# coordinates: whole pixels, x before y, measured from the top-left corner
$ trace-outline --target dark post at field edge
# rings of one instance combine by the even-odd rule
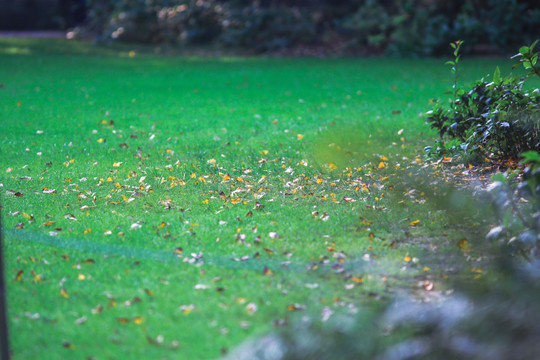
[[[7,360],[10,358],[7,321],[6,300],[6,291],[4,279],[3,244],[2,214],[3,214],[1,203],[1,197],[0,199],[0,358],[3,360]]]

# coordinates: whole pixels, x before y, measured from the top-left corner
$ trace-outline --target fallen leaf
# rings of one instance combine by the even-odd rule
[[[182,305],[181,304],[180,309],[183,314],[188,314],[194,311],[197,308],[192,304],[188,304],[190,305]]]
[[[66,289],[62,287],[60,291],[60,295],[65,298],[67,298],[65,299],[69,298],[69,294],[67,293]]]
[[[458,241],[458,245],[461,250],[466,253],[470,252],[470,249],[468,244],[468,240],[464,239],[462,239]]]
[[[301,304],[289,304],[291,305],[287,305],[287,310],[292,311],[302,311],[306,309],[306,306]]]
[[[118,317],[117,316],[116,321],[119,323],[123,325],[127,324],[129,323],[129,319],[128,318]]]
[[[22,276],[24,272],[23,270],[19,270],[16,275],[15,280],[16,281],[21,281],[22,277]]]
[[[70,220],[77,221],[77,218],[72,214],[68,214],[70,213],[66,214],[65,213],[64,218]]]
[[[136,230],[141,228],[142,226],[141,224],[137,223],[133,223],[130,228],[132,230]]]
[[[62,344],[63,347],[68,349],[73,350],[75,349],[75,346],[71,343],[67,341],[63,341]]]

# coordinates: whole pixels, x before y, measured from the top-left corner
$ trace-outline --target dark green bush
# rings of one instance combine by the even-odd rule
[[[87,28],[96,33],[99,41],[115,40],[131,42],[148,43],[171,43],[194,44],[208,43],[218,38],[222,32],[222,25],[224,17],[224,7],[216,0],[90,0]]]
[[[435,147],[430,146],[426,148],[430,155],[452,155],[457,153],[482,159],[498,160],[517,159],[521,153],[530,150],[540,151],[540,93],[538,89],[527,91],[523,90],[525,79],[518,79],[512,76],[502,78],[497,68],[490,81],[483,79],[475,83],[470,91],[457,87],[457,78],[454,83],[453,100],[451,106],[447,108],[436,102],[432,110],[427,113],[427,123],[439,132],[440,138]],[[532,46],[520,48],[521,61],[530,72],[528,76],[537,75],[540,71],[538,62],[538,53],[534,53],[535,42]],[[452,66],[452,72],[457,76],[456,69],[459,58],[459,46],[455,52],[456,57],[454,61],[449,62]]]
[[[278,50],[301,44],[309,44],[314,42],[316,38],[314,25],[308,14],[294,8],[278,7],[263,8],[258,6],[249,6],[242,8],[238,8],[231,10],[229,16],[226,21],[226,25],[220,40],[227,46],[246,48],[250,48],[256,52],[262,52]]]
[[[351,51],[386,53],[391,55],[410,56],[441,55],[445,50],[445,46],[451,39],[468,38],[468,51],[505,51],[537,36],[540,25],[540,4],[530,0],[463,0],[455,1],[433,0],[349,0],[336,3],[329,0],[314,0],[310,1],[198,0],[88,0],[88,15],[87,28],[97,34],[98,41],[107,39],[157,43],[169,42],[184,44],[210,43],[229,47],[250,49],[256,52],[280,50],[287,47],[319,45],[329,45]]]
[[[57,0],[42,0],[38,1],[20,0],[0,0],[0,29],[5,30],[40,30],[49,29],[53,30],[64,29],[68,24],[68,14],[65,14],[62,8]]]
[[[469,45],[467,51],[472,52],[477,51],[483,52],[506,51],[526,41],[531,42],[539,35],[537,30],[540,25],[539,6],[533,2],[521,0],[474,0],[470,1],[416,0],[397,0],[383,1],[366,0],[359,3],[356,11],[340,19],[336,19],[337,24],[349,41],[349,46],[372,46],[391,55],[439,55],[444,53],[446,44],[455,38],[466,38]]]

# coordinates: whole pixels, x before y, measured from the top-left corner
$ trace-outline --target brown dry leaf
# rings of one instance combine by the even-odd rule
[[[129,323],[131,321],[128,318],[118,317],[117,316],[116,321],[119,323],[123,325],[125,325]]]
[[[63,341],[62,344],[63,347],[68,349],[73,350],[75,349],[75,345],[74,345],[68,341]]]
[[[266,265],[263,269],[263,275],[268,276],[272,275],[273,273]]]

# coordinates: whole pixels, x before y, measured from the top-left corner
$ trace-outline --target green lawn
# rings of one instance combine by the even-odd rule
[[[432,209],[420,194],[391,193],[397,172],[422,158],[421,148],[434,138],[419,114],[429,109],[429,99],[442,96],[450,86],[444,60],[211,58],[156,56],[144,52],[98,48],[76,43],[0,39],[0,159],[2,210],[11,343],[14,359],[215,359],[249,337],[270,332],[299,316],[320,317],[324,307],[345,315],[363,307],[383,304],[401,292],[419,292],[418,281],[432,281],[437,289],[445,289],[444,278],[461,268],[451,270],[441,259],[463,258],[458,242],[467,235],[450,226],[445,215]],[[464,61],[464,84],[491,72],[502,60],[473,59]]]

